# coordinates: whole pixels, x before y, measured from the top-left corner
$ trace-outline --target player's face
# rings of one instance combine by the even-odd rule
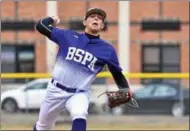
[[[102,30],[104,26],[103,17],[101,15],[95,14],[93,14],[89,16],[88,17],[84,22],[85,27],[86,25],[86,30],[89,32],[93,33],[97,33],[101,31]]]

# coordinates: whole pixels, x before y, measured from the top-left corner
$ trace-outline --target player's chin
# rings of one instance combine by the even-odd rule
[[[94,33],[97,33],[101,31],[101,29],[99,28],[93,28],[90,30]]]

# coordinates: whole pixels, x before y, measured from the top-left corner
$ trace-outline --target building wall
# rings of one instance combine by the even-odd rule
[[[141,72],[141,45],[136,41],[145,40],[159,40],[160,34],[156,32],[142,32],[140,25],[130,25],[130,37],[131,41],[130,46],[130,72]],[[46,51],[45,38],[36,31],[23,31],[18,33],[18,39],[23,40],[34,41],[35,46],[36,64],[35,62],[36,67],[35,72],[46,72]],[[160,7],[160,3],[157,1],[145,1],[143,2],[139,1],[130,2],[130,20],[138,22],[143,18],[159,18]],[[189,72],[189,24],[184,24],[180,32],[163,32],[162,35],[163,39],[170,40],[178,40],[182,42],[180,44],[181,48],[181,72]],[[18,14],[19,18],[24,18],[38,20],[46,16],[46,2],[42,1],[40,2],[34,1],[36,2],[28,1],[30,2],[19,1]],[[62,21],[67,21],[72,17],[76,17],[83,18],[86,10],[86,3],[82,1],[70,1],[64,2],[58,1],[58,15]],[[182,22],[189,22],[189,2],[180,1],[167,1],[163,3],[163,8],[162,12],[164,17],[179,17]],[[101,1],[97,2],[93,1],[88,3],[89,7],[99,7],[103,9],[107,12],[108,17],[108,21],[114,22],[118,20],[118,10],[119,6],[118,2],[112,1],[111,2],[105,1]],[[15,13],[15,9],[14,2],[10,1],[2,1],[1,4],[1,13],[2,19],[9,18],[14,18]],[[110,25],[107,32],[101,32],[101,37],[109,41],[114,41],[113,46],[117,49],[118,28],[117,25]],[[8,31],[4,32],[1,32],[1,42],[14,41],[15,37],[14,32]],[[134,83],[136,84],[140,82],[139,79],[130,79],[130,83]],[[187,79],[182,81],[186,83],[190,82]],[[59,27],[66,27],[64,24]]]
[[[36,31],[19,31],[18,33],[18,37],[19,41],[33,41],[35,45],[35,54],[36,58],[35,63],[35,71],[38,72],[46,72],[46,56],[45,58],[46,52],[45,38]],[[46,6],[45,2],[25,2],[21,1],[23,2],[19,2],[18,7],[18,15],[19,19],[32,19],[36,20],[36,21],[45,16],[46,12]],[[9,18],[14,19],[15,15],[15,5],[13,1],[5,1],[1,2],[1,17],[2,19],[6,19]],[[1,42],[14,42],[15,38],[15,33],[11,31],[5,31],[1,32]]]
[[[181,63],[180,61],[181,67],[181,72],[189,72],[189,24],[185,24],[181,26],[181,31],[167,32],[162,32],[162,38],[165,40],[180,41],[181,54]],[[130,17],[131,21],[139,21],[144,18],[159,18],[159,11],[160,5],[159,1],[151,1],[153,2],[148,1],[144,2],[134,1],[135,2],[130,2]],[[162,11],[163,18],[164,17],[178,17],[183,22],[188,22],[189,20],[189,6],[188,2],[171,1],[170,1],[163,2]],[[130,71],[133,72],[141,72],[141,45],[134,42],[132,42],[130,51],[131,51],[130,67],[131,67]],[[160,36],[158,32],[142,32],[140,26],[136,25],[138,26],[131,26],[130,29],[131,37],[131,41],[146,40],[159,40],[159,36]],[[131,79],[131,82],[134,83],[139,82],[139,79]],[[182,82],[187,84],[189,83],[188,79],[184,79]]]

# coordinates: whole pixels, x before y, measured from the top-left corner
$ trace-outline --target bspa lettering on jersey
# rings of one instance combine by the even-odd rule
[[[97,58],[95,57],[90,53],[81,49],[78,49],[74,47],[70,47],[69,46],[67,55],[65,59],[68,60],[72,60],[76,62],[80,63],[84,65],[88,64],[88,68],[90,68],[93,72],[94,70],[94,66],[97,60]]]

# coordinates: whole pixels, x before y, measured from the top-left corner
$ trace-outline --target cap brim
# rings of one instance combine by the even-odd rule
[[[98,14],[102,16],[104,21],[106,19],[106,15],[105,11],[104,11],[100,9],[94,8],[96,9],[92,9],[88,11],[87,12],[85,18],[86,20],[87,18],[87,17],[93,14]]]

